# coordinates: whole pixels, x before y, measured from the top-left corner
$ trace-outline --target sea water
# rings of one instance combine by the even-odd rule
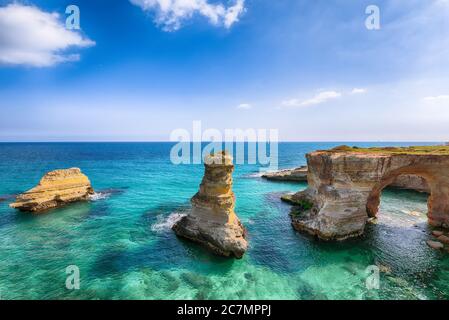
[[[204,170],[202,165],[173,165],[170,161],[171,143],[5,143],[0,145],[0,299],[449,299],[449,254],[430,249],[425,243],[430,237],[426,219],[426,195],[410,191],[384,190],[377,224],[368,224],[364,237],[341,242],[323,242],[293,230],[288,216],[290,207],[279,200],[280,194],[306,189],[306,183],[271,182],[260,179],[258,165],[237,165],[234,174],[234,191],[236,195],[236,212],[248,230],[249,249],[242,260],[227,259],[215,256],[197,245],[176,237],[170,227],[189,209],[189,199],[197,192]],[[73,204],[38,215],[27,214],[8,208],[14,195],[33,187],[46,172],[57,168],[79,167],[90,179],[97,193],[91,201]],[[313,150],[334,147],[342,142],[330,143],[281,143],[279,147],[280,168],[296,167],[306,163],[305,154]],[[66,289],[67,266],[77,266],[80,271],[80,290]],[[379,290],[366,287],[369,266],[380,267]],[[394,145],[410,145],[414,143],[345,143],[361,146]]]

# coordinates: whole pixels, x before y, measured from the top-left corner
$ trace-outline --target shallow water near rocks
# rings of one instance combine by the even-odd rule
[[[242,260],[225,259],[213,255],[194,244],[177,238],[170,229],[172,223],[188,210],[190,198],[196,193],[203,174],[203,165],[174,166],[169,161],[170,143],[20,143],[16,144],[0,144],[0,197],[7,200],[0,201],[0,291],[2,299],[449,299],[449,255],[431,249],[425,244],[430,232],[426,222],[427,196],[416,192],[389,189],[384,191],[379,217],[375,224],[369,224],[363,237],[339,243],[326,243],[296,232],[291,227],[288,214],[290,207],[279,200],[281,194],[305,189],[305,184],[270,182],[260,179],[257,165],[238,165],[234,174],[234,189],[237,199],[236,211],[248,231],[250,248]],[[89,202],[74,204],[39,215],[23,214],[7,207],[12,195],[33,187],[44,173],[55,168],[79,167],[87,174],[99,194]],[[296,167],[305,164],[305,152],[337,146],[343,143],[282,143],[279,147],[280,168]],[[79,266],[81,274],[81,289],[70,291],[65,288],[66,275],[65,268],[70,265]],[[366,270],[371,264],[381,267],[380,290],[367,290],[365,283],[367,276]],[[369,143],[352,143],[359,146],[375,146]],[[394,142],[389,145],[408,145]]]

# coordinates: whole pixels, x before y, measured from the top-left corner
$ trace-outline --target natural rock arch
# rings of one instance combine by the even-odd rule
[[[426,182],[426,186],[429,190],[428,207],[428,212],[431,212],[431,200],[432,192],[428,183],[428,178],[425,174],[421,173],[417,173],[408,173],[407,174],[401,173],[391,173],[386,175],[379,183],[375,185],[368,197],[366,206],[368,217],[372,218],[376,217],[378,213],[381,200],[382,191],[387,187],[394,185],[395,181],[397,181],[398,177],[405,176],[414,176],[422,178]],[[412,167],[410,172],[413,172]]]
[[[324,239],[343,239],[362,234],[369,215],[373,216],[377,211],[380,199],[380,194],[383,188],[392,183],[399,175],[417,175],[423,177],[428,182],[431,192],[428,202],[429,211],[428,215],[429,223],[434,226],[449,227],[449,153],[435,154],[411,152],[373,151],[374,152],[352,150],[334,150],[313,152],[307,155],[308,167],[308,190],[295,194],[292,198],[293,202],[307,201],[313,203],[313,208],[300,215],[292,217],[292,224],[296,229],[307,231]]]

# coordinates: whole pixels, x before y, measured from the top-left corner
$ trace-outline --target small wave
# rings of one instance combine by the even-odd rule
[[[280,170],[262,169],[259,171],[250,173],[245,175],[244,177],[247,178],[261,178],[263,175],[273,173],[280,172],[286,170],[290,170],[288,169]]]
[[[263,177],[261,176],[265,173],[259,172],[255,173],[252,173],[247,175],[248,178],[258,178]]]
[[[111,194],[112,193],[104,192],[96,192],[88,197],[92,201],[104,200],[104,199],[108,198]]]
[[[151,226],[151,230],[158,233],[163,232],[170,230],[174,225],[177,222],[185,216],[187,214],[183,213],[176,212],[171,214],[167,217],[163,215],[159,215],[158,214],[156,223],[155,223]]]

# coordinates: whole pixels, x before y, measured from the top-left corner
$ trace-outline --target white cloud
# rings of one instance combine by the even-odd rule
[[[131,3],[140,7],[145,11],[154,11],[156,14],[155,22],[163,27],[164,31],[173,31],[178,30],[181,26],[183,21],[193,17],[196,14],[202,15],[208,19],[211,24],[224,26],[226,28],[230,28],[233,24],[237,22],[245,10],[245,0],[234,0],[234,5],[227,7],[220,3],[216,4],[209,3],[209,0],[130,0]]]
[[[227,11],[227,12],[224,17],[224,24],[226,28],[230,28],[235,22],[238,22],[240,15],[244,13],[245,9],[244,2],[245,4],[245,0],[237,0],[234,6],[231,6]]]
[[[426,102],[449,102],[449,95],[440,95],[438,96],[429,96],[424,98],[423,100]]]
[[[243,103],[239,105],[238,104],[237,109],[242,109],[247,110],[252,108],[252,105],[247,103]]]
[[[354,88],[351,92],[351,94],[363,94],[367,92],[367,90],[363,88]]]
[[[75,31],[67,30],[64,24],[60,21],[58,13],[48,13],[43,11],[36,7],[17,4],[11,4],[4,7],[0,7],[0,64],[19,65],[26,65],[38,67],[48,67],[62,62],[79,60],[79,54],[71,54],[63,53],[64,50],[75,47],[88,47],[96,44]]]
[[[319,93],[313,97],[313,98],[301,101],[302,100],[297,99],[293,99],[287,100],[282,102],[282,105],[286,107],[302,107],[320,104],[326,102],[330,100],[336,99],[342,96],[343,95],[339,92],[333,91],[325,91]]]

